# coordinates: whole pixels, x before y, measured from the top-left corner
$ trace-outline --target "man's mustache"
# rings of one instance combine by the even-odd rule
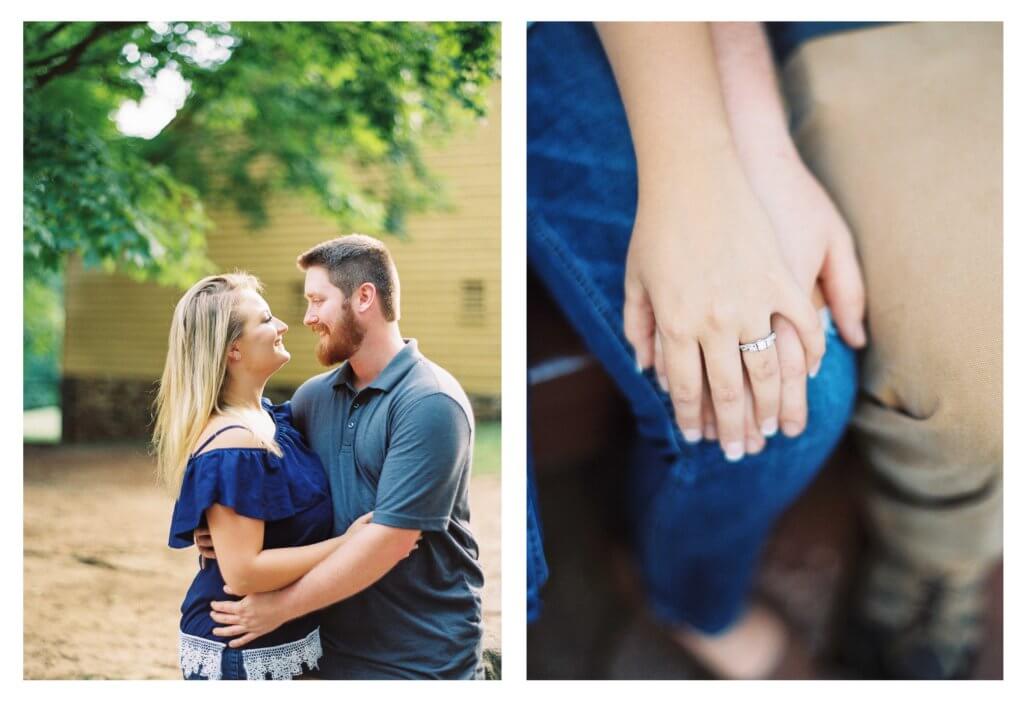
[[[311,331],[318,334],[325,334],[330,335],[330,329],[326,325],[320,324],[315,324],[310,326]]]

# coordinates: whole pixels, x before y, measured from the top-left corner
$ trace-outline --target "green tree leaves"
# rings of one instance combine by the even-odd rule
[[[265,222],[267,197],[280,190],[311,194],[340,229],[402,233],[406,212],[444,205],[443,189],[422,164],[421,146],[461,121],[486,113],[485,88],[497,73],[497,26],[477,23],[25,23],[25,227],[24,258],[27,277],[59,269],[69,252],[80,254],[85,264],[182,286],[209,269],[204,238],[210,226],[203,202],[233,203],[256,227]],[[123,136],[111,119],[124,101],[144,98],[164,71],[176,71],[189,86],[189,95],[171,122],[152,140]]]

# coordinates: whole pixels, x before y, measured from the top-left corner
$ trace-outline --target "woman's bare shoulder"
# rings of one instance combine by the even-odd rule
[[[252,431],[240,423],[237,418],[223,415],[214,415],[208,421],[196,445],[203,448],[194,454],[200,455],[215,449],[234,448],[246,449],[251,448],[262,448],[263,446]],[[211,441],[210,437],[216,435]]]

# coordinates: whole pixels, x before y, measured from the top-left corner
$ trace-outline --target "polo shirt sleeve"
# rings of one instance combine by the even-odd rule
[[[314,389],[311,379],[299,387],[293,395],[290,401],[293,425],[302,433],[304,437],[308,435],[307,430],[307,420],[311,413],[311,406],[313,401]]]
[[[471,430],[468,417],[456,401],[445,394],[433,394],[418,400],[396,417],[391,433],[390,444],[381,472],[372,522],[393,527],[426,531],[442,531],[447,529],[450,517],[463,480],[468,477],[471,446]]]

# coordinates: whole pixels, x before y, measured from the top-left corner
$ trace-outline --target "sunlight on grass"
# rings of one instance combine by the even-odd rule
[[[59,443],[61,436],[61,412],[59,407],[46,407],[24,411],[24,443]]]
[[[501,425],[499,421],[485,421],[477,423],[474,447],[473,462],[473,473],[477,475],[486,474],[499,474],[501,470]]]

